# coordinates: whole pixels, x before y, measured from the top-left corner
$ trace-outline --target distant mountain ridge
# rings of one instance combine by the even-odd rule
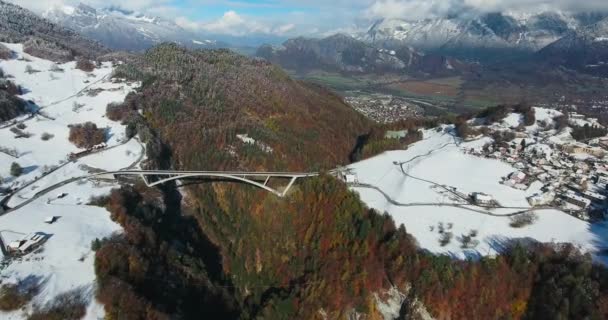
[[[571,14],[560,12],[543,12],[533,14],[491,13],[475,16],[455,16],[436,19],[429,19],[414,21],[409,21],[398,19],[382,19],[375,22],[367,29],[352,35],[357,39],[380,46],[388,48],[407,45],[423,51],[451,55],[462,58],[475,59],[492,58],[498,52],[506,50],[513,52],[531,53],[539,50],[562,38],[569,33],[593,24],[607,17],[604,13]]]
[[[74,7],[68,6],[55,6],[43,13],[43,17],[53,22],[73,30],[85,36],[103,43],[109,47],[118,50],[141,51],[163,42],[174,42],[190,48],[214,48],[224,45],[216,41],[204,39],[198,35],[185,29],[170,21],[156,17],[151,17],[133,12],[119,9],[112,7],[99,10],[84,4],[80,4]]]
[[[594,24],[569,33],[559,40],[544,48],[537,53],[537,58],[541,61],[545,61],[554,65],[560,65],[583,72],[605,77],[608,76],[608,18]]]
[[[402,46],[393,50],[379,48],[344,34],[338,34],[322,39],[304,38],[302,37],[288,40],[280,47],[274,47],[267,45],[260,47],[256,55],[274,63],[278,64],[288,69],[304,72],[316,69],[350,73],[392,73],[443,74],[453,74],[466,66],[458,60],[438,55],[426,55],[406,46]]]

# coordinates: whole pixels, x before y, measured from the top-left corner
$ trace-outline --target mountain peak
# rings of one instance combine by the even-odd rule
[[[83,3],[79,3],[76,8],[80,12],[88,14],[96,14],[97,12],[98,11],[94,8],[90,6]]]

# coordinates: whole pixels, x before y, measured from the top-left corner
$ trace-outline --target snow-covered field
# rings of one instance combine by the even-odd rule
[[[7,124],[0,124],[0,147],[17,150],[20,156],[15,158],[0,152],[0,176],[4,177],[3,187],[19,187],[34,182],[13,196],[8,204],[12,208],[33,197],[41,190],[70,178],[84,176],[92,169],[115,170],[136,165],[145,150],[136,139],[128,140],[125,136],[125,126],[105,118],[106,106],[112,102],[120,102],[139,84],[110,81],[110,76],[113,69],[109,62],[89,73],[75,69],[75,62],[58,65],[64,72],[50,71],[54,63],[24,54],[20,44],[4,44],[17,54],[18,59],[0,61],[0,68],[13,77],[12,81],[26,89],[22,99],[33,101],[47,117],[37,115],[32,118],[25,116],[18,118],[26,127],[22,130],[33,135],[29,138],[16,139]],[[91,293],[91,303],[87,311],[87,319],[103,318],[103,308],[92,299],[92,294],[95,280],[94,267],[94,253],[91,249],[91,242],[97,238],[104,238],[122,230],[120,226],[111,221],[109,214],[105,209],[86,205],[91,197],[106,194],[117,185],[96,183],[91,181],[79,181],[61,187],[37,199],[20,209],[0,216],[0,234],[6,243],[19,239],[28,234],[39,232],[47,234],[47,240],[39,250],[0,266],[0,283],[16,283],[25,279],[33,279],[42,283],[41,291],[26,308],[9,314],[0,312],[0,319],[22,319],[33,304],[42,305],[60,294],[76,288],[85,288]],[[92,120],[98,127],[105,128],[108,136],[108,149],[71,162],[67,161],[69,153],[80,151],[68,140],[69,124],[81,123]],[[10,177],[10,166],[15,161],[24,168],[24,174],[17,178]],[[54,224],[47,224],[43,221],[50,216],[60,217]],[[47,170],[60,165],[58,170],[40,179]],[[46,141],[40,139],[43,133],[52,134],[52,138]],[[28,65],[37,72],[30,74],[25,71]],[[57,194],[66,194],[59,200]]]
[[[368,206],[390,214],[398,225],[404,224],[408,232],[414,235],[421,247],[435,253],[447,254],[462,258],[474,256],[496,254],[508,239],[531,239],[542,242],[571,242],[587,252],[593,252],[608,245],[608,227],[604,224],[590,224],[557,210],[546,210],[536,211],[538,219],[534,224],[521,228],[512,228],[508,217],[500,216],[530,208],[526,198],[539,190],[542,185],[535,182],[527,191],[517,190],[499,183],[501,179],[517,169],[497,159],[489,159],[467,154],[462,150],[481,147],[487,138],[476,141],[461,143],[452,136],[448,126],[439,132],[435,129],[424,131],[424,139],[413,145],[407,150],[387,152],[375,157],[350,166],[360,183],[374,186],[382,190],[386,195],[373,188],[353,187]],[[502,207],[513,207],[513,209],[495,209],[489,211],[493,216],[466,209],[485,209],[471,206],[457,207],[452,205],[464,202],[444,187],[466,195],[476,192],[481,192],[491,195]],[[479,244],[473,248],[461,248],[460,236],[470,234],[471,230],[476,230]],[[440,244],[439,224],[444,226],[445,232],[453,233],[453,240],[445,246]],[[515,117],[511,116],[505,120],[505,126],[517,125]],[[395,202],[388,201],[387,196]]]

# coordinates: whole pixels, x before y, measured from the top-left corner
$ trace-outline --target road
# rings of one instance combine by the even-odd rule
[[[504,207],[500,206],[496,207],[487,207],[468,204],[446,203],[402,203],[397,201],[392,198],[385,192],[381,189],[375,186],[367,184],[358,183],[356,184],[351,184],[350,187],[372,189],[377,191],[392,205],[402,207],[419,207],[423,206],[446,207],[454,207],[490,216],[499,217],[511,217],[531,212],[552,209],[557,209],[552,207],[537,207],[533,208],[517,207]],[[484,210],[472,208],[472,207],[502,209],[509,209],[520,210],[520,211],[504,214],[499,214]]]
[[[2,256],[7,258],[8,254],[6,247],[7,248],[5,244],[2,236],[0,232],[0,251],[2,252]]]
[[[124,145],[130,142],[131,138],[116,145],[102,149],[94,151],[79,158],[74,160],[65,162],[55,167],[34,180],[30,181],[14,190],[1,201],[0,204],[6,210],[0,212],[0,216],[10,212],[15,211],[39,198],[40,196],[57,189],[63,186],[82,179],[97,175],[97,174],[88,176],[74,177],[63,181],[38,192],[34,198],[26,200],[26,201],[13,208],[7,208],[8,203],[13,196],[44,178],[54,173],[60,169],[71,163],[75,163],[82,159],[96,154],[105,152]],[[138,139],[134,139],[140,144],[142,151],[136,162],[132,163],[127,169],[130,169],[136,166],[144,156],[144,147]],[[100,174],[106,173],[104,172]]]

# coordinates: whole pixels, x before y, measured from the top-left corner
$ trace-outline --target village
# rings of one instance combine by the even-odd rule
[[[577,141],[562,133],[557,135],[553,130],[530,132],[514,130],[515,139],[507,142],[501,141],[488,143],[479,149],[472,148],[463,151],[476,156],[501,160],[513,166],[516,169],[499,183],[515,189],[526,191],[530,189],[533,184],[542,184],[540,191],[527,198],[530,205],[537,208],[557,208],[579,219],[592,222],[606,219],[608,212],[607,200],[608,190],[608,136],[589,139],[585,142]],[[570,121],[588,123],[600,126],[595,119],[587,118],[572,111],[569,115]],[[474,196],[480,204],[492,202],[492,196],[481,193]]]
[[[424,115],[424,108],[413,102],[403,98],[384,94],[366,94],[362,92],[351,92],[345,97],[345,101],[349,104],[356,110],[367,117],[379,123],[389,123],[410,118]]]

